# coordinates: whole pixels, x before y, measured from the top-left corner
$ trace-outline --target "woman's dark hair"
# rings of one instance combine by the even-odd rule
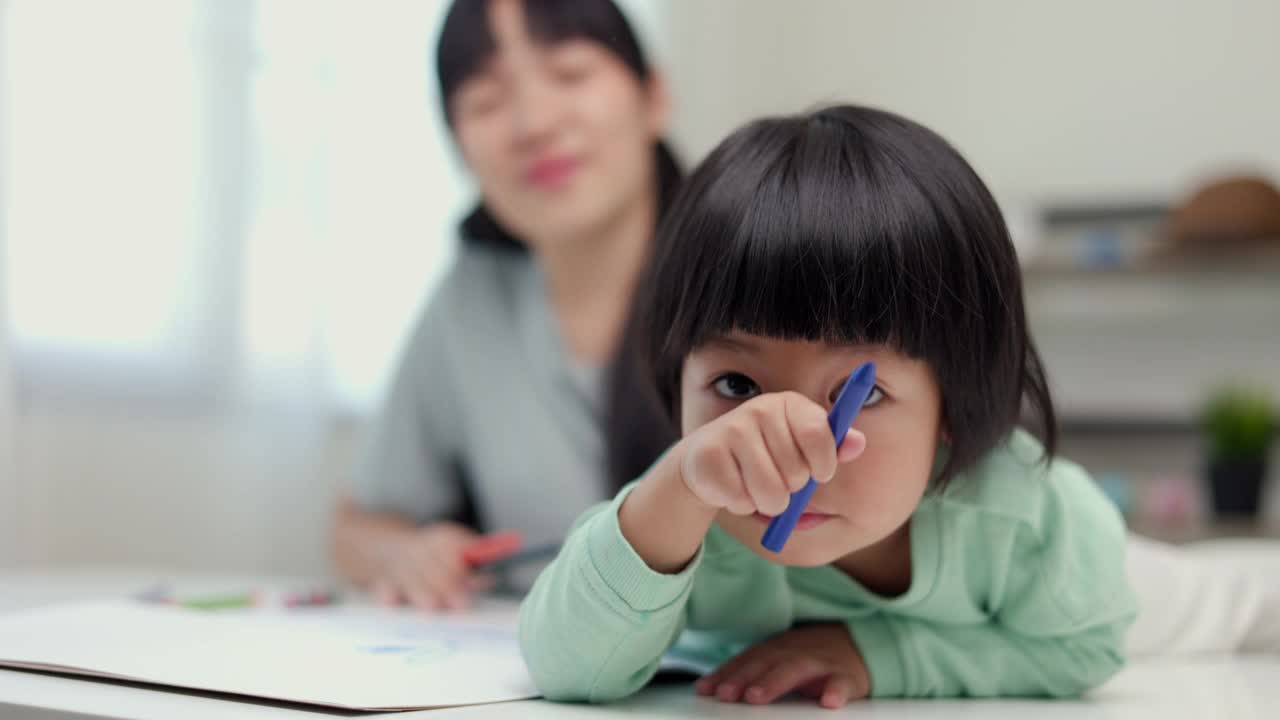
[[[943,482],[962,472],[1006,437],[1020,419],[1024,398],[1035,413],[1050,458],[1056,445],[1056,424],[1045,375],[1026,322],[1019,264],[996,200],[961,155],[936,133],[897,115],[863,107],[835,106],[796,116],[763,119],[746,125],[720,144],[687,180],[659,230],[651,266],[637,293],[637,348],[674,423],[679,414],[681,373],[685,357],[709,340],[735,330],[776,338],[844,343],[886,344],[931,366],[941,392],[943,426],[949,435],[949,451],[939,479]]]
[[[618,351],[607,375],[607,412],[605,427],[608,481],[604,489],[609,495],[641,474],[678,436],[648,377],[643,374],[634,348],[638,339],[633,319],[624,330]],[[524,0],[523,9],[529,32],[545,43],[580,38],[591,40],[613,53],[642,83],[649,80],[651,71],[637,39],[625,17],[611,0]],[[449,102],[456,90],[488,61],[497,49],[488,20],[488,0],[455,0],[445,19],[435,53],[442,108],[447,123],[452,124]],[[526,252],[526,246],[503,228],[481,202],[460,223],[464,241],[517,252]],[[654,148],[658,190],[658,218],[667,213],[682,178],[682,170],[666,142],[657,141]]]
[[[523,0],[523,10],[529,33],[539,40],[549,43],[581,38],[596,43],[610,51],[642,82],[649,80],[651,70],[631,26],[617,6],[610,0]],[[451,100],[458,88],[474,74],[480,71],[497,49],[488,18],[489,0],[454,0],[445,18],[436,49],[436,67],[443,113],[447,123],[452,127]],[[461,222],[463,241],[487,244],[507,249],[524,251],[526,246],[502,227],[481,202]],[[678,161],[664,140],[655,144],[655,167],[657,171],[659,214],[668,207],[682,176]]]

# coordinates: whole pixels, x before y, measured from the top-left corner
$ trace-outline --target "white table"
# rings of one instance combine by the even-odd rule
[[[1073,719],[1171,720],[1212,717],[1244,720],[1274,718],[1280,705],[1280,657],[1221,657],[1135,664],[1083,702],[1024,701],[882,701],[852,705],[844,711],[862,719],[899,718],[1024,718],[1034,715],[1038,720]],[[0,670],[0,718],[56,718],[62,713],[72,716],[203,720],[207,718],[319,718],[347,715],[334,711],[220,695],[158,688],[128,683],[82,679],[42,673]],[[695,696],[689,686],[677,685],[649,689],[627,702],[605,707],[569,706],[536,701],[430,711],[358,716],[437,719],[470,718],[572,719],[641,718],[807,718],[826,715],[809,703],[798,701],[764,707],[725,705]],[[191,585],[269,584],[270,580],[200,576],[119,570],[0,575],[0,611],[46,603],[134,593],[164,579]]]

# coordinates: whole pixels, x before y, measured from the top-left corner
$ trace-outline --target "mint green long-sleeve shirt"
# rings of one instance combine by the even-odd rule
[[[1040,464],[1040,446],[1030,435],[1018,430],[1000,447],[941,491],[926,495],[912,516],[910,526],[912,578],[908,592],[892,598],[876,595],[834,567],[786,567],[760,558],[716,526],[692,561],[677,575],[651,570],[621,534],[617,512],[628,491],[584,514],[558,557],[541,575],[521,608],[520,641],[531,675],[547,699],[604,702],[632,695],[653,677],[664,654],[681,638],[722,661],[753,643],[805,621],[844,622],[868,667],[873,697],[1075,696],[1101,683],[1124,664],[1124,635],[1137,612],[1124,574],[1125,529],[1117,512],[1080,466],[1061,460]]]

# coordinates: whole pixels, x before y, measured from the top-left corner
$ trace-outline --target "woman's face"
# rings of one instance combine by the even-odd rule
[[[597,43],[579,38],[548,44],[531,37],[526,26],[523,5],[519,0],[491,0],[488,17],[497,49],[488,63],[459,87],[449,100],[452,122],[463,156],[478,181],[487,207],[507,230],[536,248],[546,250],[546,245],[586,237],[646,203],[656,191],[653,147],[665,124],[665,98],[657,80],[641,81],[621,60]]]

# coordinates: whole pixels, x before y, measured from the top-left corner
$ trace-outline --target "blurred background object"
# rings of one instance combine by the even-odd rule
[[[431,52],[444,4],[438,0],[117,0],[0,0],[0,562],[34,565],[123,563],[302,574],[324,570],[332,499],[409,324],[454,253],[454,221],[471,197],[436,110]],[[1211,452],[1198,420],[1206,393],[1228,381],[1280,397],[1280,268],[1275,185],[1280,176],[1280,94],[1267,89],[1280,69],[1280,4],[1265,1],[1030,4],[1014,0],[778,3],[771,0],[634,0],[622,3],[673,89],[673,136],[687,165],[747,118],[841,100],[884,106],[934,127],[964,152],[1001,200],[1025,263],[1029,308],[1064,423],[1063,454],[1086,464],[1126,506],[1135,525],[1162,537],[1271,532],[1280,514],[1274,442],[1259,524],[1215,524],[1205,463]]]
[[[1244,387],[1230,387],[1218,390],[1211,396],[1201,420],[1207,440],[1206,471],[1209,479],[1214,511],[1217,515],[1255,517],[1260,510],[1260,495],[1277,427],[1274,411],[1267,393]]]
[[[1170,220],[1168,235],[1175,250],[1203,255],[1220,255],[1229,252],[1280,252],[1280,192],[1267,180],[1256,177],[1232,177],[1208,183],[1174,211]],[[1223,244],[1239,246],[1224,251]]]

